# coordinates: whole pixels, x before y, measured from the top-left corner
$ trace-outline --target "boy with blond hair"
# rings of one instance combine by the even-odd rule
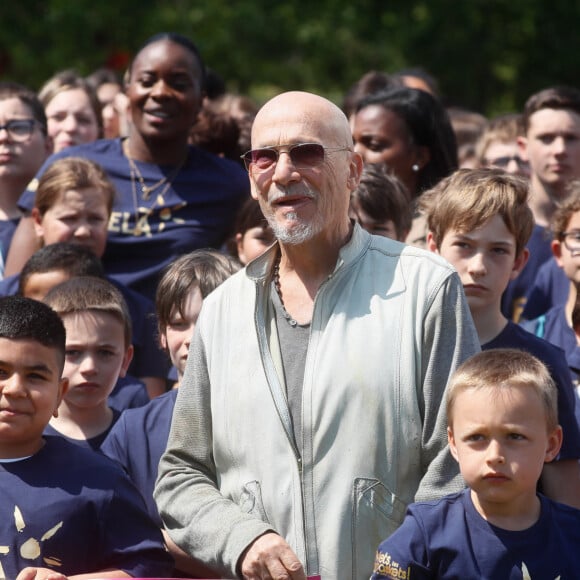
[[[502,348],[518,348],[528,351],[547,365],[558,388],[558,412],[565,439],[558,460],[546,466],[541,479],[544,492],[551,498],[580,508],[580,433],[574,414],[575,400],[571,379],[563,353],[547,342],[534,336],[507,319],[501,312],[501,297],[508,283],[517,277],[526,263],[528,256],[526,245],[534,224],[532,214],[527,204],[528,186],[524,179],[496,169],[483,168],[474,170],[459,170],[424,195],[421,205],[426,217],[429,231],[427,241],[430,250],[441,255],[454,266],[460,277],[479,338],[482,350]]]
[[[451,451],[459,465],[468,489],[433,502],[418,503],[410,506],[402,526],[378,547],[372,579],[533,578],[554,579],[577,578],[580,561],[577,545],[580,540],[580,510],[555,502],[537,493],[536,486],[544,465],[556,458],[562,442],[562,430],[557,419],[557,390],[545,365],[528,353],[514,348],[480,352],[461,365],[451,378],[447,393],[448,439]]]

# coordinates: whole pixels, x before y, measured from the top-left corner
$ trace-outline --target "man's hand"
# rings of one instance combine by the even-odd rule
[[[302,565],[288,543],[277,534],[270,532],[259,537],[249,546],[241,560],[241,570],[244,580],[306,580],[306,576]]]
[[[45,568],[31,567],[27,567],[22,570],[17,576],[16,580],[67,580],[67,577],[53,570]]]

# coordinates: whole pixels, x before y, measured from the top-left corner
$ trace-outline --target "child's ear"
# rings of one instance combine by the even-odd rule
[[[439,250],[433,234],[430,230],[427,234],[427,239],[426,243],[427,245],[427,249],[432,252],[435,253],[439,254]]]
[[[69,384],[68,378],[60,378],[59,385],[56,405],[53,411],[53,415],[55,418],[58,417],[58,409],[65,395],[68,390]]]
[[[44,230],[42,224],[42,218],[37,208],[36,207],[32,209],[31,216],[33,220],[34,227],[35,233],[38,239],[43,239],[44,234]]]
[[[243,238],[244,234],[238,232],[235,236],[237,254],[239,259],[243,264],[245,259],[245,254],[243,250]],[[164,334],[161,338],[165,338]],[[166,348],[166,344],[162,347]]]
[[[524,248],[516,258],[515,257],[514,263],[510,277],[510,280],[514,280],[521,272],[525,266],[528,261],[530,253],[528,248]]]
[[[132,344],[127,348],[124,356],[122,365],[119,373],[119,377],[125,377],[129,366],[133,358],[134,352],[134,348]]]
[[[450,451],[455,460],[459,462],[458,455],[453,432],[452,428],[448,425],[447,431],[448,439],[448,443]]]
[[[547,447],[544,461],[549,462],[553,460],[558,454],[560,450],[562,444],[563,436],[562,429],[559,424],[549,435],[548,440],[548,445]]]
[[[167,341],[166,332],[163,332],[159,337],[159,339],[160,345],[163,350],[167,352],[168,350],[168,345]]]
[[[562,258],[562,243],[559,239],[554,239],[551,243],[551,247],[552,253],[559,267],[561,268],[563,267]]]
[[[525,136],[521,136],[516,139],[517,143],[522,160],[526,161],[530,161],[529,160],[527,152],[527,144],[528,140]]]

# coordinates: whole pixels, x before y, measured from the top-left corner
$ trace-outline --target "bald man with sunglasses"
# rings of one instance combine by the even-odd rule
[[[180,547],[225,577],[348,580],[370,577],[377,544],[402,523],[407,504],[417,499],[436,498],[463,486],[446,446],[446,418],[442,401],[448,377],[458,364],[480,349],[457,274],[436,256],[382,237],[372,236],[348,219],[349,195],[358,184],[363,162],[353,150],[348,120],[334,104],[314,94],[290,91],[271,99],[258,113],[252,131],[252,150],[244,155],[253,193],[277,238],[277,243],[206,298],[198,321],[183,382],[178,395],[168,448],[160,464],[156,498],[170,536]]]

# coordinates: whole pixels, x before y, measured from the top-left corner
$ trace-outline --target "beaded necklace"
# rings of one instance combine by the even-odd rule
[[[295,327],[298,325],[297,321],[288,313],[285,307],[281,291],[280,275],[279,273],[281,257],[279,257],[273,269],[273,279],[274,287],[280,302],[283,312],[284,316],[288,322],[290,326]]]

